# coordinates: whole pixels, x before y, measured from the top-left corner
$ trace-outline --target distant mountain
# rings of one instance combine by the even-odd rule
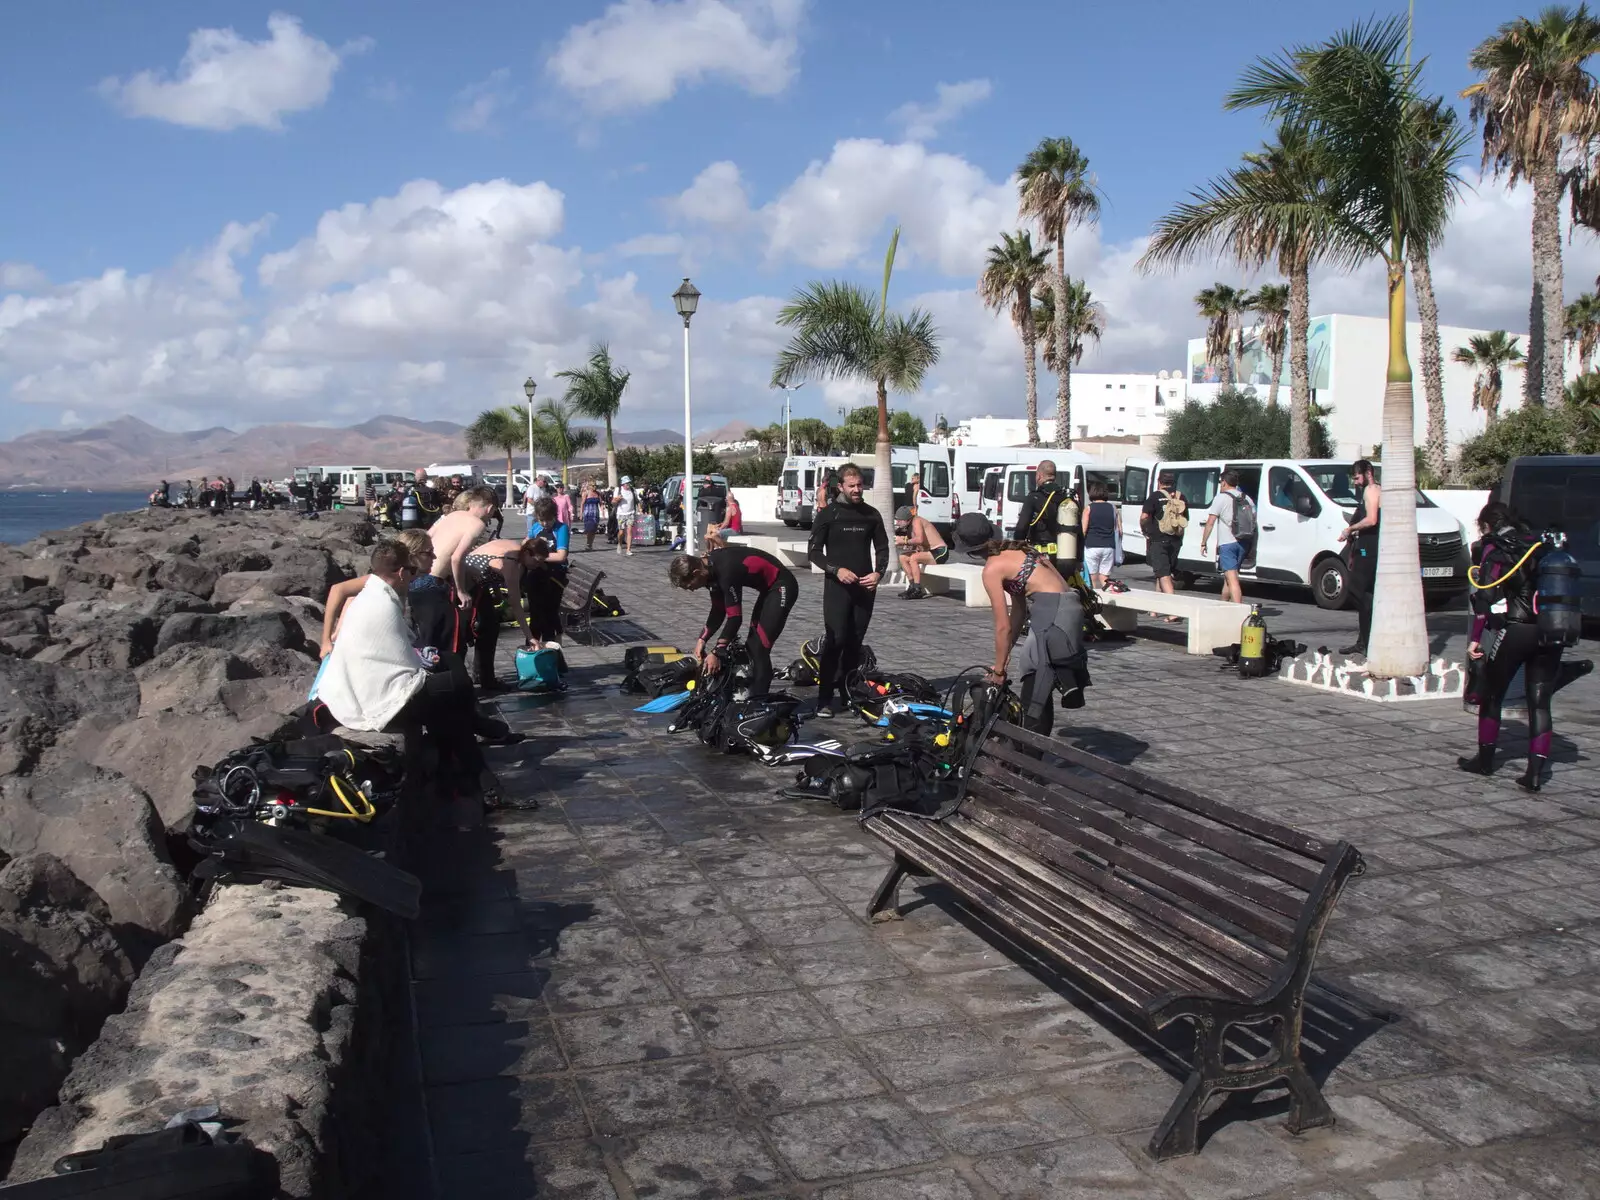
[[[386,413],[350,427],[326,427],[286,423],[262,425],[238,432],[221,426],[198,431],[166,432],[132,415],[84,429],[34,431],[0,444],[0,488],[9,484],[104,488],[152,486],[162,478],[174,481],[223,475],[242,483],[252,478],[284,478],[298,465],[364,464],[399,469],[463,460],[462,425],[442,420],[424,421]],[[683,443],[681,434],[665,429],[614,432],[617,444],[651,447]],[[503,458],[490,456],[478,461],[503,467]],[[590,461],[603,455],[603,434],[600,449],[583,457]],[[518,465],[526,465],[526,455],[518,455]]]

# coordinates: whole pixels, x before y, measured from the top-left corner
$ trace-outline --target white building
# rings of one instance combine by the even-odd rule
[[[1341,314],[1311,318],[1308,345],[1313,401],[1330,414],[1326,418],[1335,456],[1351,458],[1370,453],[1381,442],[1382,407],[1388,360],[1387,319]],[[1453,446],[1484,431],[1484,413],[1472,411],[1475,369],[1451,361],[1454,350],[1486,331],[1449,326],[1440,326],[1442,376],[1448,441]],[[1424,443],[1427,427],[1426,397],[1421,366],[1420,323],[1410,322],[1407,331],[1408,350],[1414,377],[1414,434],[1417,445]],[[1189,398],[1205,403],[1217,393],[1216,373],[1206,367],[1204,338],[1189,339]],[[1251,387],[1265,399],[1270,378],[1270,361],[1262,354],[1249,329],[1246,349],[1238,374],[1241,386]],[[1503,372],[1502,414],[1520,407],[1523,375],[1519,368]],[[1280,386],[1280,405],[1289,404],[1289,367],[1286,354]],[[1518,345],[1527,353],[1527,336],[1518,334]]]
[[[1074,371],[1071,376],[1072,437],[1078,439],[1129,437],[1158,437],[1165,430],[1167,414],[1186,403],[1187,386],[1183,370],[1150,374],[1104,374]],[[988,416],[965,418],[950,429],[950,444],[1000,446],[1027,445],[1026,418]],[[1056,396],[1053,381],[1041,374],[1038,416],[1041,440],[1049,443],[1054,437]]]

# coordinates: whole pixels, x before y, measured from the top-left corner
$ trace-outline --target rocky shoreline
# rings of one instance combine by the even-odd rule
[[[127,1018],[118,1018],[118,1039],[136,1027],[140,1055],[182,1030],[152,1026],[152,997],[175,994],[173,957],[199,963],[217,939],[213,923],[240,920],[239,913],[213,913],[175,948],[194,916],[191,895],[169,852],[168,831],[189,817],[193,768],[278,730],[303,699],[314,670],[326,589],[362,568],[377,530],[355,513],[311,522],[287,513],[151,510],[116,514],[0,551],[0,1059],[8,1067],[0,1084],[0,1175],[21,1136],[56,1099],[69,1070],[138,986]],[[304,968],[328,976],[301,989],[325,999],[353,986],[354,966],[332,950]],[[365,929],[327,896],[305,912],[328,927],[330,945],[364,941]]]

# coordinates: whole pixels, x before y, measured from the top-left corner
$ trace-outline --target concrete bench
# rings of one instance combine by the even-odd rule
[[[980,564],[951,563],[926,565],[922,570],[922,585],[932,594],[946,594],[959,589],[964,597],[965,606],[971,608],[991,608],[990,602],[981,580],[983,568]]]
[[[776,558],[779,554],[779,540],[776,536],[743,534],[725,535],[724,540],[727,544],[746,546],[771,554]]]
[[[780,541],[773,538],[774,546],[769,551],[776,558],[789,567],[808,568],[814,570],[809,561],[809,542],[804,540],[796,540]]]
[[[1198,595],[1135,589],[1124,593],[1097,592],[1098,597],[1112,629],[1131,631],[1139,612],[1150,612],[1182,618],[1186,622],[1187,654],[1208,656],[1214,648],[1238,642],[1241,624],[1251,611],[1249,606]]]

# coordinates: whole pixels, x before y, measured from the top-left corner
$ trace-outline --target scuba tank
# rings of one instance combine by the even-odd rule
[[[408,488],[400,507],[400,529],[413,529],[421,527],[420,508],[415,490]]]
[[[1534,605],[1541,641],[1548,645],[1572,645],[1578,642],[1581,631],[1581,565],[1567,550],[1565,534],[1557,532],[1544,535],[1546,547],[1537,564]]]
[[[1265,674],[1267,629],[1258,604],[1253,606],[1241,626],[1238,661],[1239,673],[1242,678],[1259,677]]]

